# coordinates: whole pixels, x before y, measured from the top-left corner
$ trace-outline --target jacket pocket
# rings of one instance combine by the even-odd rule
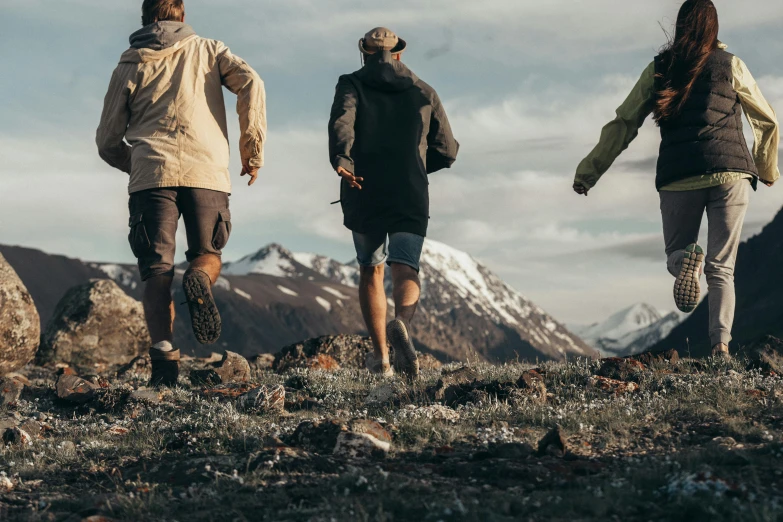
[[[149,251],[151,245],[144,221],[143,220],[143,213],[138,213],[131,215],[129,222],[130,231],[128,238],[131,249],[134,255],[137,259],[140,258]]]
[[[212,244],[213,248],[217,251],[221,251],[227,244],[231,233],[231,216],[230,211],[227,209],[219,212],[218,222],[215,227],[213,235]]]

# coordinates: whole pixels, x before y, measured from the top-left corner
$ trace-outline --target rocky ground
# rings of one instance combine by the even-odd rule
[[[775,520],[783,518],[783,396],[778,341],[771,340],[763,347],[736,360],[679,360],[676,353],[628,359],[547,364],[535,369],[522,364],[432,367],[414,382],[376,378],[329,355],[306,353],[300,364],[273,365],[269,357],[248,362],[233,355],[186,361],[177,389],[150,390],[144,387],[150,373],[146,359],[98,375],[63,365],[29,366],[1,381],[0,519],[37,521],[172,520],[378,521],[521,520]]]

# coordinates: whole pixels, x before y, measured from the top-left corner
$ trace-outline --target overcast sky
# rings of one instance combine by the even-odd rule
[[[519,0],[403,0],[381,3],[341,0],[186,0],[187,20],[201,36],[222,40],[257,69],[267,86],[269,126],[266,163],[258,183],[248,189],[239,178],[236,122],[231,126],[234,182],[232,205],[234,232],[224,257],[229,261],[276,241],[295,251],[314,251],[348,261],[353,255],[349,232],[342,227],[339,208],[328,204],[337,198],[339,184],[328,163],[326,126],[337,77],[360,66],[356,40],[373,26],[388,25],[410,43],[404,62],[441,93],[462,151],[455,168],[431,176],[431,237],[473,254],[561,321],[574,324],[597,321],[640,300],[671,310],[671,278],[666,271],[653,165],[660,137],[649,120],[638,139],[586,199],[570,191],[575,167],[594,145],[602,128],[665,40],[661,27],[671,28],[680,4],[678,0],[550,0],[546,2]],[[127,177],[103,164],[95,151],[94,134],[108,81],[130,33],[139,28],[141,0],[0,0],[0,243],[24,245],[88,260],[133,262],[127,242]],[[766,0],[716,0],[721,18],[721,39],[747,63],[773,107],[783,106],[783,3]],[[759,190],[753,197],[745,233],[756,233],[783,206],[783,187]],[[226,96],[233,121],[233,96]]]

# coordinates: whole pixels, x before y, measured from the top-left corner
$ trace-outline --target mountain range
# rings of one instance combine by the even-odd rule
[[[274,352],[286,345],[311,337],[330,334],[365,333],[357,296],[359,269],[352,263],[345,264],[318,254],[292,252],[277,244],[271,244],[234,262],[226,263],[223,274],[215,286],[214,294],[224,320],[223,335],[217,346],[200,346],[193,337],[179,281],[184,271],[178,267],[173,296],[177,307],[175,344],[188,354],[201,355],[227,348],[246,355]],[[595,356],[596,352],[544,311],[524,297],[470,255],[429,239],[425,244],[422,257],[422,301],[412,327],[417,348],[442,360],[559,360],[575,356]],[[132,297],[140,299],[142,286],[135,265],[85,262],[26,248],[0,245],[0,251],[15,269],[31,292],[45,325],[59,300],[70,287],[95,278],[112,278]]]
[[[669,334],[686,316],[678,312],[663,312],[646,303],[639,303],[614,314],[604,321],[588,326],[570,326],[569,329],[591,346],[607,356],[624,356],[638,354],[666,338]]]

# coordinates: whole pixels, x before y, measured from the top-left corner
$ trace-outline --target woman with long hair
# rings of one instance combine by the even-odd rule
[[[573,187],[576,193],[586,195],[637,135],[645,119],[652,113],[660,129],[662,139],[657,166],[656,186],[659,192],[668,269],[675,278],[674,297],[678,310],[691,313],[698,305],[700,296],[699,280],[703,263],[709,289],[709,332],[713,355],[728,357],[735,307],[734,268],[751,186],[755,190],[759,181],[771,187],[780,176],[778,165],[779,128],[775,113],[763,96],[745,63],[726,51],[726,46],[718,40],[719,26],[717,9],[711,0],[688,0],[680,8],[674,37],[647,68],[627,99],[617,110],[617,118],[603,128],[599,144],[579,165]],[[708,241],[706,254],[698,243],[699,231],[705,210],[708,217]],[[755,142],[751,153],[742,131],[743,109],[752,128]]]

